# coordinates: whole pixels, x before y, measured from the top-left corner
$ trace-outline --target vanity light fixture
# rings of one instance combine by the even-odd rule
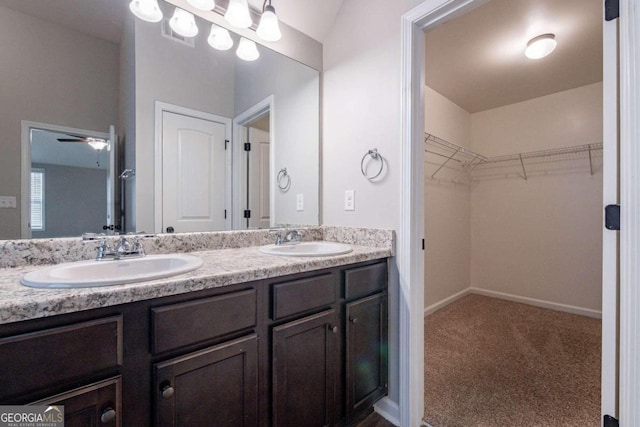
[[[129,5],[130,11],[138,18],[145,21],[149,22],[156,23],[161,21],[163,16],[162,12],[159,7],[157,0],[132,0]]]
[[[551,53],[555,49],[557,45],[554,34],[548,33],[533,38],[527,43],[527,47],[525,51],[525,56],[531,59],[540,59],[545,57]]]
[[[187,0],[188,3],[195,8],[198,9],[206,11],[210,11],[214,9],[215,7],[215,1],[213,0]]]
[[[279,26],[278,16],[275,13],[275,8],[271,4],[271,0],[264,0],[263,11],[259,25],[256,31],[257,35],[263,40],[273,42],[280,40],[282,36]]]
[[[194,15],[182,9],[176,7],[175,11],[172,17],[169,22],[171,29],[178,34],[185,37],[195,37],[198,33],[198,28],[195,22]]]
[[[213,48],[217,50],[226,50],[230,49],[233,45],[233,41],[228,30],[219,26],[215,24],[212,24],[210,34],[207,40],[208,44]]]
[[[253,61],[258,59],[260,55],[255,42],[252,41],[243,37],[240,40],[238,47],[236,51],[236,55],[241,59],[248,61]]]
[[[247,0],[230,0],[228,6],[227,10],[224,16],[225,20],[231,25],[238,28],[249,28],[253,23],[251,18],[248,4]]]
[[[94,150],[99,151],[105,148],[108,144],[104,139],[94,138],[87,138],[87,144],[93,148]]]

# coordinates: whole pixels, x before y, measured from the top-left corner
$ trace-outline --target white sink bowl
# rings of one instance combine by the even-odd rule
[[[320,241],[313,241],[309,242],[302,242],[295,244],[268,245],[259,247],[259,250],[264,253],[272,255],[285,256],[329,256],[345,254],[353,251],[353,249],[348,245],[339,243]]]
[[[202,266],[203,262],[200,258],[194,256],[181,254],[173,254],[171,255],[149,255],[144,257],[127,259],[95,261],[81,261],[61,264],[41,269],[25,274],[21,279],[22,284],[30,287],[41,288],[81,288],[134,283],[168,277],[185,273],[196,269]]]

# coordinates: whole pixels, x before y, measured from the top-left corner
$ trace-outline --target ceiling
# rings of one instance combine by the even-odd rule
[[[128,0],[0,0],[0,5],[85,33],[111,42],[118,43],[123,29],[125,15],[128,11]],[[276,13],[281,21],[321,42],[331,27],[344,0],[272,0],[272,4],[276,9]],[[256,10],[262,10],[263,0],[249,0],[249,4]]]
[[[602,81],[602,2],[598,0],[493,0],[488,3],[458,18],[443,24],[428,32],[425,37],[426,84],[470,113],[486,110]],[[555,33],[558,44],[556,50],[546,58],[535,60],[524,57],[524,49],[528,40],[543,33]]]

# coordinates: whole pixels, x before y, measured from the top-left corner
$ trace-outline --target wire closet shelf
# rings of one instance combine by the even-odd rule
[[[424,152],[430,156],[429,162],[434,169],[430,174],[431,180],[440,180],[437,174],[442,174],[444,169],[454,172],[453,179],[447,180],[456,183],[463,183],[470,180],[471,173],[475,170],[480,170],[485,167],[518,166],[524,179],[528,180],[527,167],[546,159],[563,160],[575,160],[579,156],[588,156],[590,174],[594,175],[594,155],[603,149],[603,143],[595,143],[535,151],[518,153],[507,155],[487,157],[431,134],[424,133]]]

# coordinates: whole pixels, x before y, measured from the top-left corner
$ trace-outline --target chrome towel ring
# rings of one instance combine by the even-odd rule
[[[291,184],[291,177],[288,173],[286,168],[283,168],[278,172],[276,180],[279,189],[283,191],[287,191],[289,188]]]
[[[368,151],[363,157],[361,161],[361,172],[364,177],[371,181],[378,177],[382,172],[384,167],[384,163],[385,163],[384,159],[380,153],[378,153],[377,148],[375,148]],[[371,176],[367,175],[364,167],[365,161],[369,155],[374,161],[379,161],[380,165],[379,169],[376,174]]]

